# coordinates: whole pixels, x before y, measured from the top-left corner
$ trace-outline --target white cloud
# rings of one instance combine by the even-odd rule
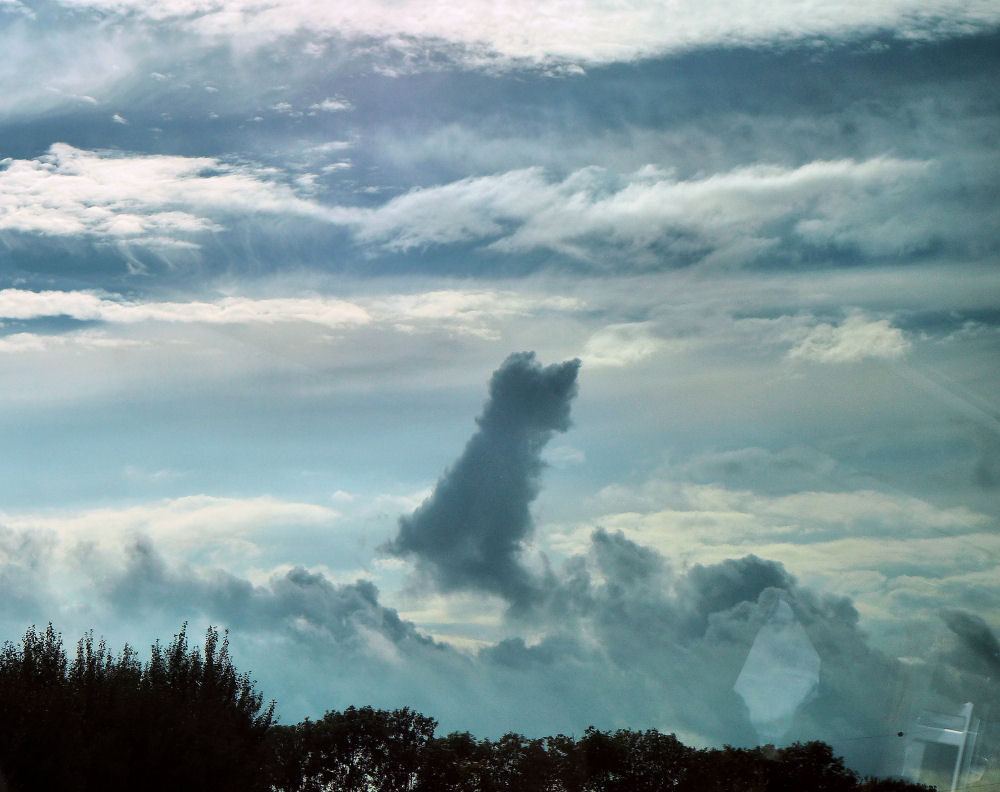
[[[913,224],[905,240],[897,228],[891,244],[885,237],[885,222],[897,216],[911,192],[918,190],[930,167],[926,162],[881,157],[863,161],[817,161],[795,168],[759,165],[687,180],[677,180],[673,174],[650,165],[623,177],[595,167],[580,169],[560,182],[550,181],[539,167],[488,176],[469,178],[436,187],[413,190],[373,209],[342,209],[335,220],[353,227],[359,240],[401,250],[428,245],[484,241],[495,251],[514,253],[544,248],[599,263],[608,246],[626,250],[634,258],[687,260],[692,257],[715,263],[739,263],[768,251],[785,238],[822,244],[841,242],[882,253],[904,244],[917,245],[931,233],[926,222]]]
[[[321,102],[312,104],[309,109],[314,111],[331,112],[340,112],[353,110],[353,104],[348,100],[342,97],[328,97]]]
[[[553,295],[545,296],[487,289],[471,290],[437,290],[417,293],[377,296],[363,301],[374,317],[404,332],[413,332],[426,329],[450,329],[489,338],[497,338],[497,320],[549,311],[570,312],[581,310],[584,306],[583,301],[576,298]]]
[[[104,298],[87,292],[33,291],[7,289],[0,291],[0,318],[21,320],[47,317],[68,316],[78,320],[128,324],[151,321],[177,323],[232,324],[291,322],[308,322],[335,328],[368,324],[372,319],[365,309],[351,302],[320,297],[259,299],[229,297],[213,302],[165,302],[127,303]]]
[[[117,241],[191,246],[190,236],[221,229],[228,217],[262,213],[296,215],[351,229],[358,243],[378,245],[391,250],[457,243],[484,243],[497,252],[518,254],[542,248],[601,264],[609,249],[625,253],[638,265],[695,259],[711,264],[737,264],[761,256],[784,242],[850,246],[879,256],[919,246],[938,234],[939,211],[911,218],[930,167],[929,163],[883,157],[862,161],[816,161],[797,168],[753,166],[683,181],[652,165],[622,176],[594,167],[582,169],[554,182],[536,167],[409,191],[377,207],[325,206],[301,196],[273,170],[230,164],[211,158],[86,151],[55,143],[46,155],[34,160],[3,160],[0,172],[0,229],[64,237],[78,236]],[[297,182],[308,185],[310,173]]]
[[[499,324],[506,320],[549,312],[570,313],[584,309],[585,303],[577,298],[493,290],[447,290],[371,296],[350,301],[320,296],[254,299],[243,297],[227,297],[212,301],[166,302],[132,302],[82,291],[33,291],[17,289],[0,289],[0,320],[30,320],[65,316],[81,321],[98,321],[114,325],[134,325],[145,323],[224,325],[243,325],[289,323],[309,323],[339,330],[366,326],[383,327],[406,333],[441,331],[490,339],[499,338]],[[134,340],[114,339],[101,332],[87,330],[59,335],[43,335],[27,332],[0,337],[0,352],[33,352],[66,345],[91,347],[139,344]]]
[[[0,337],[0,354],[23,354],[40,353],[55,349],[76,349],[83,350],[112,349],[143,346],[143,342],[134,339],[116,338],[96,331],[82,331],[58,335],[29,333],[17,333]]]
[[[836,326],[825,323],[816,326],[787,354],[790,358],[807,360],[823,363],[842,363],[853,362],[869,358],[891,359],[903,356],[910,346],[900,329],[891,326],[887,319],[872,320],[856,313]]]
[[[579,525],[557,528],[552,535],[555,546],[576,551],[595,526],[622,530],[638,542],[654,546],[677,560],[705,562],[750,552],[776,559],[779,547],[787,557],[789,547],[804,548],[813,565],[796,563],[792,568],[806,574],[819,567],[876,569],[893,565],[899,554],[854,552],[869,542],[873,548],[883,543],[954,540],[959,546],[992,528],[996,518],[964,506],[942,507],[922,497],[862,488],[841,491],[801,490],[788,494],[768,495],[749,489],[733,489],[715,484],[701,484],[656,477],[636,486],[610,485],[598,492],[589,506],[596,516]],[[809,548],[833,546],[852,554],[826,559]],[[929,566],[935,564],[933,557],[926,559]]]
[[[354,141],[344,140],[335,140],[313,146],[308,150],[323,154],[338,151],[342,151],[354,147]]]
[[[554,59],[605,62],[630,59],[699,46],[763,42],[817,36],[842,36],[887,30],[914,37],[946,35],[988,28],[1000,21],[1000,11],[991,0],[970,0],[961,4],[942,4],[933,0],[885,0],[875,3],[858,0],[840,0],[819,10],[814,4],[780,0],[765,5],[747,0],[685,0],[668,5],[644,0],[609,3],[600,0],[573,0],[569,3],[540,5],[521,0],[501,4],[480,0],[459,5],[438,0],[373,0],[363,3],[329,3],[318,0],[286,0],[278,5],[264,0],[63,0],[64,6],[93,7],[122,14],[137,13],[155,20],[172,20],[207,37],[247,39],[263,43],[304,31],[323,36],[384,39],[404,51],[418,47],[413,39],[457,45],[457,55],[475,62],[495,62],[499,58],[538,61]]]
[[[228,164],[213,158],[158,155],[130,155],[82,150],[62,143],[52,144],[47,154],[32,160],[2,160],[0,174],[0,229],[56,236],[83,236],[100,239],[170,243],[174,238],[222,228],[213,218],[240,213],[284,213],[326,218],[325,208],[297,196],[290,187],[273,180],[274,172]]]
[[[109,550],[120,549],[138,534],[152,537],[158,546],[173,551],[185,551],[226,542],[269,529],[288,527],[325,526],[333,524],[340,516],[336,510],[315,504],[286,501],[266,496],[253,498],[228,498],[199,494],[128,507],[35,513],[9,513],[0,515],[0,522],[9,529],[21,532],[42,532],[55,536],[60,544],[67,547],[83,542]]]
[[[664,340],[655,335],[655,322],[637,322],[608,325],[595,333],[586,342],[581,358],[586,366],[623,367],[640,361],[652,355],[664,346]]]

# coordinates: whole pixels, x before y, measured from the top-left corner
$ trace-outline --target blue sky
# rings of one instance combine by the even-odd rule
[[[996,698],[975,680],[990,675],[1000,604],[998,357],[1000,306],[996,81],[1000,72],[1000,11],[994,2],[692,3],[440,4],[417,0],[338,5],[250,0],[0,0],[0,433],[5,443],[0,484],[0,627],[7,639],[50,619],[71,641],[86,628],[142,646],[189,623],[229,626],[238,665],[251,670],[287,722],[348,704],[409,705],[474,734],[580,732],[589,725],[661,728],[700,744],[753,743],[764,733],[732,688],[757,633],[783,598],[821,656],[821,680],[778,738],[829,738],[862,768],[880,751],[868,738],[896,729],[884,716],[936,696]],[[923,690],[934,669],[955,682],[943,693]]]

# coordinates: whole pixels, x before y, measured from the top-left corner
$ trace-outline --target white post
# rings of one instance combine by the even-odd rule
[[[958,746],[958,750],[951,788],[951,792],[956,792],[966,750],[968,741],[970,721],[971,722],[973,706],[972,702],[968,702],[963,706],[960,716],[964,718],[964,724],[962,730],[962,739]]]
[[[916,781],[920,780],[925,749],[928,744],[938,744],[954,746],[957,750],[950,792],[956,792],[959,782],[969,766],[974,746],[970,745],[970,737],[974,738],[978,732],[978,724],[971,729],[973,702],[966,702],[956,716],[924,710],[917,718],[915,723],[911,726],[904,757],[903,773]]]

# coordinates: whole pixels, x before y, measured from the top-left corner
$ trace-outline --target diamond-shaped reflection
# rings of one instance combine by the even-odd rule
[[[782,598],[777,604],[756,637],[734,687],[748,707],[751,722],[761,739],[770,742],[779,742],[790,727],[798,708],[812,697],[818,686],[821,661],[804,628],[797,620],[790,606]]]

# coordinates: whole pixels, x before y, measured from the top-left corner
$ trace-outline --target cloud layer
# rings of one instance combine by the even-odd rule
[[[637,0],[613,6],[590,0],[541,10],[524,3],[471,5],[458,9],[446,4],[370,2],[358,7],[337,6],[306,0],[284,3],[280,9],[260,0],[231,0],[207,2],[200,0],[63,0],[69,8],[92,8],[122,16],[137,14],[157,22],[173,21],[202,36],[263,42],[303,32],[318,36],[385,39],[404,51],[432,41],[460,47],[465,60],[493,61],[498,57],[542,61],[553,58],[597,62],[628,60],[699,46],[724,45],[737,41],[759,43],[817,36],[848,36],[883,30],[912,38],[952,35],[997,24],[997,10],[988,2],[965,3],[960,10],[921,0],[894,0],[873,6],[856,0],[843,0],[819,13],[812,7],[790,2],[772,3],[764,12],[756,4],[741,2],[677,3],[667,13],[657,4]]]

